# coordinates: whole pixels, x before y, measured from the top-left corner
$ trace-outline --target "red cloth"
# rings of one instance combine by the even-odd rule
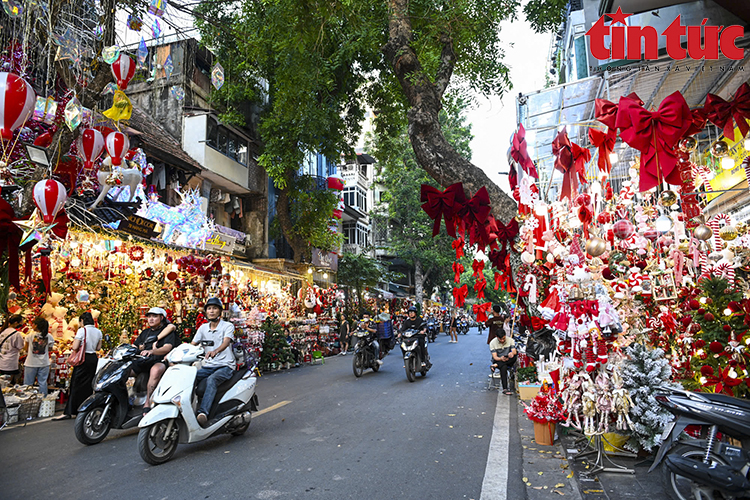
[[[706,98],[706,102],[704,108],[708,119],[723,131],[724,136],[728,139],[733,141],[735,137],[734,130],[734,123],[735,121],[742,137],[746,136],[750,130],[747,120],[750,119],[750,85],[743,83],[736,91],[733,99],[729,102],[714,94],[709,93]]]
[[[611,162],[609,156],[613,152],[616,139],[616,130],[610,128],[607,133],[601,131],[590,127],[588,133],[591,144],[598,149],[598,157],[597,164],[600,171],[609,174],[612,168]]]
[[[447,233],[454,238],[456,237],[456,223],[455,216],[459,207],[465,204],[465,196],[462,183],[456,183],[441,191],[427,184],[422,184],[421,189],[421,196],[422,208],[434,222],[433,231],[433,237],[439,234],[441,219],[445,220]]]
[[[22,235],[21,229],[13,223],[15,215],[13,209],[9,203],[0,197],[0,256],[7,251],[8,255],[9,283],[18,291],[20,287],[19,276],[19,247]]]
[[[676,167],[677,158],[673,148],[684,135],[692,123],[692,115],[686,102],[680,92],[675,92],[663,100],[657,111],[653,112],[647,110],[637,101],[624,96],[620,100],[617,115],[617,126],[620,130],[620,137],[628,144],[641,152],[640,183],[640,191],[646,191],[656,186],[664,179],[671,184],[677,185],[681,183],[679,172]]]

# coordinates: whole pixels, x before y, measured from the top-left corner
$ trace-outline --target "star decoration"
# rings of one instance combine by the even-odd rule
[[[619,7],[615,14],[605,14],[611,18],[611,26],[619,22],[624,25],[626,25],[626,18],[633,14],[623,14],[621,7]]]
[[[21,239],[20,247],[32,241],[41,241],[47,233],[55,227],[55,223],[49,224],[44,224],[39,214],[38,209],[35,209],[28,220],[14,220],[13,223],[23,230],[22,241]]]

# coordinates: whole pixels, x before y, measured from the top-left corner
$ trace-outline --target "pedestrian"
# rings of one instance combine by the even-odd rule
[[[34,320],[34,331],[27,336],[26,341],[27,356],[24,366],[24,385],[30,386],[34,384],[35,380],[38,382],[40,394],[46,395],[48,391],[48,382],[50,367],[50,360],[49,353],[54,344],[54,337],[48,332],[49,328],[49,323],[43,318],[39,317]]]
[[[18,330],[22,325],[24,321],[22,315],[11,315],[5,321],[0,332],[0,375],[11,375],[11,382],[20,375],[19,363],[20,350],[24,347],[24,338]]]
[[[457,343],[458,339],[457,334],[457,329],[458,319],[455,311],[451,312],[450,325],[450,333],[451,339],[448,343]]]
[[[71,348],[74,352],[84,348],[85,357],[83,363],[74,367],[71,375],[69,397],[62,415],[54,418],[53,420],[66,420],[77,414],[79,406],[93,393],[92,383],[96,373],[97,363],[97,351],[101,348],[102,340],[102,332],[94,326],[93,315],[89,312],[85,312],[79,317],[79,321],[82,326],[76,333]]]
[[[490,344],[493,338],[497,337],[497,332],[501,329],[503,324],[505,321],[505,316],[502,312],[502,307],[498,304],[493,304],[493,316],[488,319],[485,323],[485,325],[489,330],[487,344]]]
[[[341,350],[340,355],[346,355],[349,347],[350,337],[350,325],[345,314],[342,314],[341,318],[341,322],[339,330],[339,339]]]

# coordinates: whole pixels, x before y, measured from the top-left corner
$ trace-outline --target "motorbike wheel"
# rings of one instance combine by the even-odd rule
[[[240,436],[244,434],[248,429],[251,422],[250,419],[250,414],[248,411],[248,421],[240,427],[239,427],[230,434],[233,436]]]
[[[138,449],[142,459],[146,462],[152,465],[159,465],[168,461],[175,453],[178,443],[177,421],[173,419],[158,422],[148,427],[141,428],[138,435]],[[172,432],[170,436],[164,435],[170,422],[173,422]]]
[[[374,361],[371,367],[374,372],[378,372],[381,365]]]
[[[700,485],[692,481],[688,478],[674,473],[663,463],[662,468],[664,480],[669,497],[675,500],[719,500],[724,498],[721,494],[713,490],[709,487]],[[702,462],[706,450],[687,445],[678,445],[669,454],[675,454]],[[728,465],[720,456],[712,453],[710,457],[712,464]]]
[[[363,353],[355,353],[353,357],[353,370],[354,376],[358,378],[362,376],[364,371]]]
[[[414,382],[416,377],[415,368],[416,358],[411,356],[408,360],[405,366],[406,375],[409,382]]]
[[[108,416],[99,426],[99,421],[106,405],[102,404],[98,406],[92,407],[83,412],[79,412],[76,418],[74,430],[76,438],[84,445],[92,445],[101,442],[107,435],[110,429],[111,423],[111,416]]]

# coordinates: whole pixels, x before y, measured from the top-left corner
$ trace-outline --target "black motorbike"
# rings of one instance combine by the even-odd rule
[[[401,335],[401,348],[403,355],[406,374],[408,381],[413,383],[416,378],[416,373],[419,372],[424,377],[430,369],[430,364],[427,359],[423,359],[422,351],[419,347],[421,338],[423,343],[426,335],[417,330],[411,329],[405,331]]]
[[[464,320],[461,320],[458,325],[457,332],[457,333],[464,334],[464,335],[468,333],[470,327],[468,321]]]
[[[435,319],[431,319],[426,322],[427,338],[428,342],[435,342],[439,329]]]
[[[656,395],[656,400],[676,416],[675,420],[667,426],[663,434],[663,441],[649,473],[661,463],[667,491],[671,498],[679,500],[727,499],[747,498],[750,492],[750,402],[721,394],[688,392],[680,389],[664,388],[664,392]],[[687,426],[697,426],[702,428],[701,438],[680,438]]]
[[[357,342],[354,349],[354,354],[352,364],[354,375],[359,378],[363,375],[365,369],[370,368],[375,372],[379,371],[380,365],[379,360],[380,356],[380,352],[375,346],[376,334],[363,330],[356,330],[352,336],[356,338]]]
[[[139,374],[134,385],[135,394],[130,398],[128,392],[127,383],[133,363],[144,358],[135,346],[124,344],[112,350],[112,360],[108,363],[96,374],[93,385],[94,393],[82,403],[78,410],[75,425],[75,436],[82,444],[91,445],[101,442],[112,428],[117,429],[127,429],[137,426],[143,415],[143,402],[145,402],[145,388],[149,374],[145,373]],[[136,396],[144,401],[136,405]]]

